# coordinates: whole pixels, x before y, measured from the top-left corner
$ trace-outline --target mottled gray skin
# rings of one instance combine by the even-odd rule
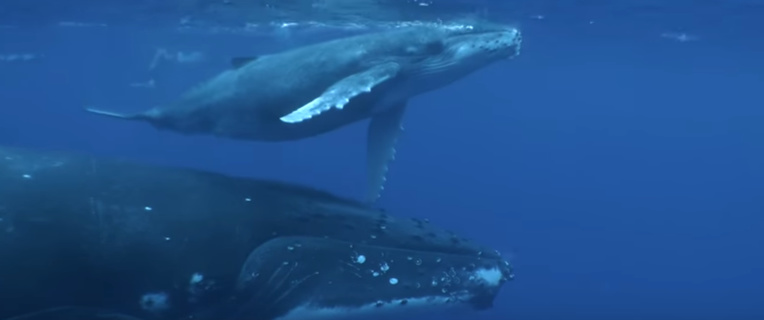
[[[445,86],[493,62],[512,57],[519,53],[520,35],[516,29],[486,24],[479,24],[468,28],[457,28],[446,25],[422,25],[345,38],[297,48],[289,51],[262,56],[247,64],[224,72],[182,95],[178,100],[137,115],[106,114],[113,116],[148,121],[157,127],[187,134],[207,134],[236,139],[260,141],[279,141],[301,139],[321,134],[369,117],[397,104],[405,104],[410,97]],[[296,123],[284,123],[278,119],[322,95],[327,88],[346,77],[369,69],[384,62],[397,62],[403,68],[396,77],[351,100],[342,110],[331,110],[307,121]]]
[[[370,310],[406,310],[404,299],[430,298],[435,309],[459,304],[479,309],[488,308],[503,283],[512,276],[509,264],[491,250],[417,219],[400,219],[318,190],[276,182],[238,178],[194,170],[152,166],[95,157],[0,147],[0,308],[0,319],[27,320],[181,320],[275,320],[300,312],[310,314],[310,308],[328,309],[337,308],[351,312],[370,304],[377,307]],[[498,281],[489,283],[471,280],[479,269],[497,270]],[[152,294],[164,294],[166,305],[147,298]]]

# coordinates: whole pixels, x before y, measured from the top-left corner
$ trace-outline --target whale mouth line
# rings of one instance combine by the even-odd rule
[[[371,314],[380,314],[398,312],[403,311],[429,309],[436,309],[442,306],[448,306],[455,307],[468,301],[475,296],[466,291],[449,295],[442,295],[419,297],[411,297],[374,301],[361,305],[347,306],[343,305],[329,306],[324,307],[309,304],[305,304],[293,309],[287,314],[280,318],[281,320],[296,319],[311,319],[309,318],[330,319],[339,316],[363,316]]]
[[[481,308],[492,301],[498,290],[510,277],[511,272],[504,260],[475,252],[471,254],[457,250],[446,252],[430,250],[427,246],[409,247],[391,242],[364,244],[333,239],[299,236],[275,238],[254,249],[243,265],[236,285],[239,297],[246,303],[237,311],[236,319],[246,319],[255,314],[266,313],[276,319],[289,319],[288,315],[307,312],[316,313],[335,312],[342,310],[370,311],[385,306],[411,305],[441,307],[448,304],[469,305],[475,308]]]

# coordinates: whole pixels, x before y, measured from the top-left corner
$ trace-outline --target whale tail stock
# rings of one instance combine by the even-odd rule
[[[83,109],[87,112],[103,116],[128,120],[145,121],[150,121],[154,119],[151,116],[145,113],[135,113],[129,114],[114,112],[90,107],[86,107]]]

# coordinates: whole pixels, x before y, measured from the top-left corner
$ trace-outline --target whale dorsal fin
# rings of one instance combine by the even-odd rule
[[[383,191],[389,164],[395,157],[396,150],[395,145],[403,129],[401,124],[407,103],[404,101],[383,112],[376,114],[372,117],[368,127],[367,136],[367,188],[366,201],[373,204],[380,196]]]
[[[396,76],[400,69],[400,64],[393,62],[388,62],[373,67],[364,71],[346,77],[330,86],[322,95],[314,99],[305,105],[280,118],[281,122],[292,123],[298,123],[316,116],[333,108],[342,109],[353,98],[365,92],[369,92],[376,86]]]
[[[258,59],[258,57],[235,57],[231,59],[231,64],[233,68],[237,69],[249,63]]]

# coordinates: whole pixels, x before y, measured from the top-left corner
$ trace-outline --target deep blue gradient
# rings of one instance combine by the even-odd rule
[[[448,88],[414,99],[405,119],[405,130],[381,205],[398,215],[424,217],[501,249],[516,265],[516,280],[506,286],[494,309],[476,316],[467,314],[458,319],[764,319],[764,57],[764,14],[757,20],[743,10],[736,20],[678,16],[631,20],[619,11],[560,15],[517,21],[524,33],[523,53],[517,59],[492,66]],[[365,122],[315,138],[289,143],[249,143],[160,132],[146,125],[96,117],[80,111],[86,105],[136,112],[170,100],[187,88],[227,67],[229,57],[270,52],[299,43],[262,37],[184,35],[125,28],[40,28],[0,30],[0,54],[18,52],[45,53],[46,59],[28,64],[0,63],[0,144],[70,150],[309,184],[351,197],[361,197],[364,184]],[[207,61],[193,65],[166,64],[156,71],[157,89],[135,89],[128,83],[149,80],[148,63],[156,47],[206,53]],[[666,32],[685,32],[701,37],[698,41],[682,42],[659,36]]]

